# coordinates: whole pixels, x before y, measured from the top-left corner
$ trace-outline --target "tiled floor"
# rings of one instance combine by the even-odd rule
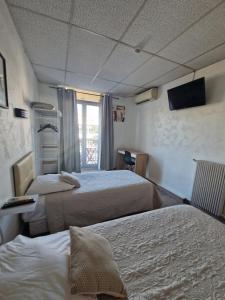
[[[176,205],[181,204],[183,204],[183,199],[170,192],[159,186],[156,186],[156,189],[157,193],[160,203],[160,207],[164,207]]]

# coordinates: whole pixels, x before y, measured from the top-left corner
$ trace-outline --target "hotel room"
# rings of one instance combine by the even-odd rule
[[[173,299],[225,299],[225,68],[225,0],[0,0],[0,292],[0,300],[41,299],[59,300],[124,299],[149,300]]]

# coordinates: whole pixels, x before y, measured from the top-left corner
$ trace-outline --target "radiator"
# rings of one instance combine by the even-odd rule
[[[193,188],[192,194],[191,201],[193,205],[202,209],[217,216],[221,216],[223,211],[225,199],[225,165],[217,163],[202,160],[198,160],[197,165]]]

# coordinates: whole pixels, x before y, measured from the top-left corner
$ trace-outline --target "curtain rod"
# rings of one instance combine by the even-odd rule
[[[74,89],[71,88],[71,90],[73,90],[77,92],[79,92],[83,94],[97,96],[102,96],[102,94],[97,95],[97,94],[88,93],[80,91],[78,91]],[[63,87],[49,86],[49,88],[58,89],[59,88],[63,88]],[[114,97],[114,96],[111,98],[118,100],[120,99],[118,97]]]

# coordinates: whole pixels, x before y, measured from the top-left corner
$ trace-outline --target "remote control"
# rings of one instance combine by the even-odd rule
[[[18,206],[28,204],[35,203],[35,200],[30,198],[31,199],[17,200],[16,200],[4,203],[2,207],[1,208],[1,209],[5,209]]]

